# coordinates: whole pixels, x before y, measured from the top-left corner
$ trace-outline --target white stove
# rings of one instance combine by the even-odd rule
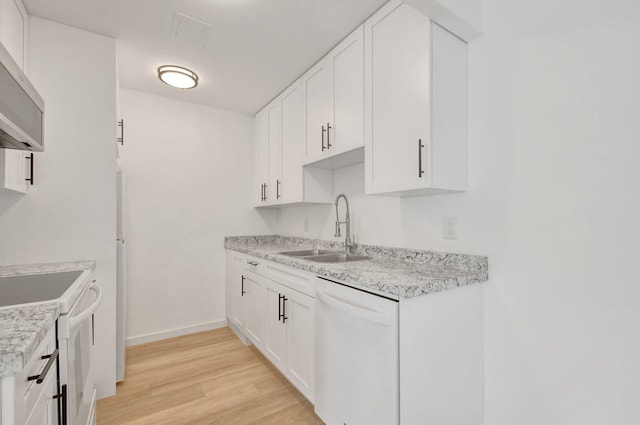
[[[45,303],[58,302],[60,306],[60,315],[57,321],[57,338],[56,347],[59,353],[58,363],[59,373],[58,391],[59,397],[59,425],[91,425],[96,423],[95,414],[95,393],[92,369],[94,338],[94,314],[101,302],[102,291],[92,278],[92,270],[81,271],[65,271],[0,277],[0,309]]]

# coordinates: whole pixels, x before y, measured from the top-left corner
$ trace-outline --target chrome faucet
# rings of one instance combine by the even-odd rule
[[[350,249],[356,245],[351,242],[350,217],[349,203],[345,194],[340,194],[336,196],[335,204],[336,210],[335,237],[341,237],[341,224],[345,223],[346,227],[345,250],[345,254],[350,254]],[[339,202],[340,198],[344,199],[346,206],[346,212],[345,221],[341,222],[339,218],[338,207]]]

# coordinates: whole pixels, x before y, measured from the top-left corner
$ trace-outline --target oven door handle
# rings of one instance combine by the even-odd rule
[[[100,287],[96,284],[92,283],[87,290],[93,290],[96,294],[96,300],[87,308],[83,311],[77,315],[69,319],[69,329],[73,329],[90,316],[95,313],[101,302],[103,293]]]

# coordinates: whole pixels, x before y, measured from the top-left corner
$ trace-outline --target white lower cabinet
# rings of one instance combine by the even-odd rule
[[[314,388],[314,319],[315,315],[314,276],[288,267],[227,251],[227,266],[234,270],[227,270],[228,306],[228,319],[234,330],[255,345],[307,399],[313,402]]]
[[[54,425],[58,424],[57,373],[57,364],[56,357],[51,357],[56,348],[55,333],[54,325],[33,353],[22,370],[14,375],[7,376],[0,378],[0,410],[1,414],[0,425]],[[41,379],[28,379],[36,376]]]
[[[287,334],[286,321],[283,322],[283,317],[282,308],[286,301],[283,302],[282,286],[274,282],[270,281],[267,285],[266,294],[266,304],[267,304],[265,321],[266,325],[266,332],[264,353],[280,370],[284,369],[286,364],[287,338]]]
[[[231,267],[229,288],[231,292],[229,298],[229,319],[235,325],[241,328],[244,328],[246,323],[246,299],[244,298],[245,292],[243,276],[243,263],[245,260],[243,256],[239,255],[235,256],[230,256],[230,261],[229,262]]]
[[[288,347],[287,374],[297,388],[310,400],[314,400],[314,333],[315,299],[310,296],[290,289],[287,294],[288,298],[286,302],[286,313],[288,317],[287,328]]]
[[[265,301],[266,297],[266,285],[263,278],[249,271],[245,270],[241,277],[244,287],[244,295],[246,299],[246,327],[247,335],[256,346],[260,347],[264,345],[265,329],[265,324],[264,320],[266,305]]]
[[[267,356],[309,400],[313,400],[314,350],[314,298],[270,280],[267,286],[267,306],[265,352]]]
[[[472,285],[427,295],[395,301],[352,288],[342,282],[332,282],[301,270],[227,250],[227,281],[230,325],[243,341],[254,344],[295,387],[315,406],[316,412],[327,425],[421,425],[428,424],[451,425],[481,425],[483,421],[484,360],[483,355],[483,285]]]

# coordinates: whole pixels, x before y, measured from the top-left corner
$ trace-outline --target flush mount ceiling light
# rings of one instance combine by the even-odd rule
[[[196,73],[183,67],[172,65],[163,65],[158,68],[158,76],[161,81],[171,86],[182,89],[190,89],[196,87],[199,79]]]

